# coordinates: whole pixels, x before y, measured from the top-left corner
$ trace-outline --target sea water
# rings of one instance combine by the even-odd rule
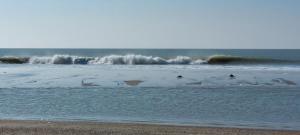
[[[35,120],[62,120],[116,122],[133,122],[186,125],[233,127],[286,129],[299,130],[300,126],[300,50],[220,50],[156,49],[0,49],[0,119]],[[229,77],[230,73],[235,77]],[[136,82],[132,84],[128,82]]]

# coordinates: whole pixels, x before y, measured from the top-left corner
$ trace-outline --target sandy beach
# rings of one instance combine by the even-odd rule
[[[228,128],[212,127],[181,126],[164,125],[150,124],[141,124],[119,123],[111,123],[89,122],[64,122],[42,121],[27,121],[5,120],[0,120],[0,134],[3,135],[59,135],[108,135],[169,135],[300,135],[300,131],[277,130],[257,129]]]

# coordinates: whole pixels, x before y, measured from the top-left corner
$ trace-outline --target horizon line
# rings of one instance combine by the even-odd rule
[[[194,49],[201,50],[299,50],[300,48],[79,48],[81,47],[75,48],[33,48],[29,47],[31,48],[0,48],[1,49],[108,49],[112,50],[114,49],[118,50],[121,49],[138,50],[144,49],[145,50],[157,50],[155,49],[160,50],[158,49],[167,50],[181,50],[179,49],[186,50]]]

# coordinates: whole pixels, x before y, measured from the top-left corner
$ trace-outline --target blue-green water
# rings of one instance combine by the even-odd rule
[[[0,56],[52,56],[58,54],[66,55],[83,56],[95,57],[102,56],[106,56],[114,54],[116,55],[137,54],[149,56],[168,57],[184,56],[195,57],[207,57],[213,55],[227,55],[247,57],[257,57],[277,59],[292,60],[300,60],[300,49],[264,49],[260,50],[252,49],[198,49],[0,49]]]

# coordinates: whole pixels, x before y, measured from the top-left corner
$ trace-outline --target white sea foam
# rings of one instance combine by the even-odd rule
[[[33,56],[35,57],[31,57],[29,61],[30,64],[51,64],[52,63],[51,60],[52,62],[52,57],[39,57]]]
[[[202,59],[198,59],[191,62],[192,65],[205,64],[207,63],[207,61]]]
[[[177,56],[176,58],[167,60],[168,63],[171,64],[189,64],[193,61],[192,60],[190,57],[184,56]]]
[[[98,57],[93,60],[89,61],[89,64],[128,64],[132,65],[147,64],[167,64],[166,60],[162,58],[158,57],[147,56],[139,55],[108,55],[110,56]]]
[[[167,64],[175,64],[182,65],[197,64],[201,64],[205,63],[205,61],[200,59],[194,60],[192,58],[185,56],[178,56],[174,58],[169,59],[165,59],[160,57],[147,56],[141,55],[136,55],[130,54],[132,55],[111,55],[102,57],[98,57],[93,60],[89,61],[89,64],[118,64],[137,65],[158,64],[162,64],[160,65]]]

